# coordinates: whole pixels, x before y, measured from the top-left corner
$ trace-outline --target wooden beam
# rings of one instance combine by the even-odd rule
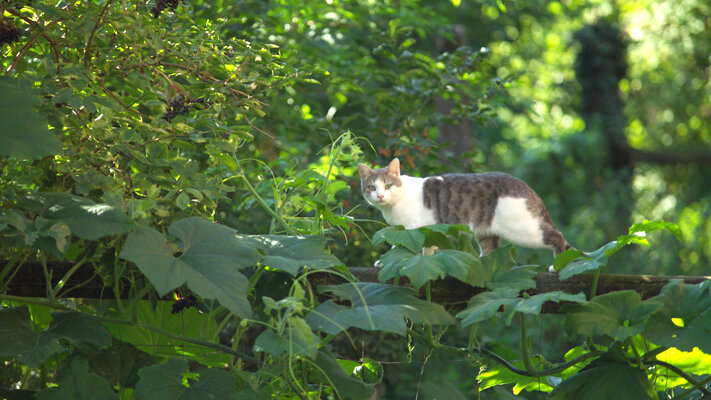
[[[610,275],[602,274],[598,280],[597,295],[620,290],[635,290],[645,299],[658,295],[662,287],[676,278],[691,284],[699,283],[711,278],[707,276],[662,276],[640,275]],[[0,292],[12,295],[26,297],[47,297],[46,282],[42,264],[38,262],[26,262],[20,267],[12,267],[4,282],[0,282]],[[89,263],[78,268],[64,285],[65,297],[115,299],[113,289],[105,287],[100,277],[95,273],[97,266]],[[449,279],[434,281],[431,286],[432,301],[455,308],[462,308],[471,297],[486,290],[470,286],[454,279]],[[593,276],[589,274],[578,275],[560,282],[557,273],[539,273],[536,277],[537,288],[527,292],[531,294],[559,291],[570,293],[584,292],[589,298]],[[74,266],[70,262],[47,262],[47,269],[50,273],[53,287]],[[311,275],[309,281],[314,286],[340,284],[346,281],[336,275],[325,272]],[[349,268],[348,269],[357,280],[364,282],[378,282],[378,268]],[[130,288],[128,282],[122,281],[120,291],[122,299],[127,297]],[[0,271],[4,270],[8,263],[0,261]],[[556,312],[557,307],[548,306],[545,311]],[[400,284],[407,285],[407,279],[401,279]]]

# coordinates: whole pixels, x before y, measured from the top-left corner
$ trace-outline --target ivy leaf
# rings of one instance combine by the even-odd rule
[[[591,363],[576,374],[560,383],[548,396],[554,400],[592,400],[607,399],[630,400],[656,400],[657,396],[654,388],[649,381],[645,372],[641,369],[630,366],[628,363],[611,361],[600,359]]]
[[[566,329],[569,334],[580,334],[588,336],[608,335],[620,341],[641,333],[645,328],[648,318],[656,311],[662,307],[662,303],[652,300],[642,301],[640,295],[631,289],[623,291],[617,291],[597,296],[592,300],[583,304],[569,305],[564,305],[561,311],[567,314]]]
[[[319,293],[329,292],[337,297],[350,302],[350,307],[337,304],[331,299],[321,304],[305,318],[306,322],[315,329],[331,334],[335,334],[350,327],[355,327],[367,330],[377,330],[405,335],[406,331],[405,317],[416,323],[436,325],[445,325],[452,324],[454,320],[441,305],[425,301],[413,296],[414,291],[409,288],[375,283],[357,282],[352,284],[319,287]]]
[[[406,230],[401,226],[390,226],[377,231],[372,237],[371,241],[374,246],[379,244],[385,242],[395,246],[399,246],[405,248],[413,253],[420,253],[425,243],[425,233],[418,229]]]
[[[74,356],[70,360],[66,361],[58,373],[57,386],[40,391],[36,395],[37,400],[117,400],[120,398],[113,391],[106,380],[93,373],[88,373],[89,369],[87,360],[78,356]]]
[[[327,349],[320,349],[314,362],[318,368],[316,370],[316,379],[322,383],[330,386],[339,393],[342,398],[349,400],[362,400],[369,399],[372,395],[374,391],[374,386],[366,383],[359,379],[350,376],[341,366],[336,358]]]
[[[0,77],[0,93],[4,93],[0,101],[0,155],[15,157],[19,159],[36,159],[51,155],[58,154],[62,151],[62,144],[48,128],[49,124],[45,116],[35,108],[41,103],[40,98],[19,85],[16,79],[5,77]]]
[[[210,399],[218,400],[230,398],[235,393],[236,383],[236,377],[228,372],[215,368],[199,370],[197,375],[199,380],[191,379],[195,376],[189,373],[188,360],[171,358],[164,363],[141,368],[138,373],[140,377],[134,393],[136,400],[177,400]]]
[[[497,288],[495,290],[478,294],[470,299],[465,310],[458,313],[456,317],[462,319],[461,324],[466,327],[481,321],[487,320],[497,314],[498,310],[504,306],[505,320],[509,325],[513,314],[513,307],[521,301],[518,297],[519,290],[514,288]]]
[[[644,333],[646,338],[657,345],[675,347],[684,351],[692,351],[696,346],[705,353],[711,354],[711,280],[695,285],[686,284],[678,280],[674,280],[665,286],[655,299],[663,303],[664,307],[651,317]]]
[[[38,333],[34,331],[30,317],[28,306],[19,306],[0,310],[0,353],[0,357],[12,357],[16,358],[32,367],[36,367],[50,356],[56,353],[61,349],[56,336],[44,333]]]
[[[247,279],[237,270],[256,264],[258,257],[256,250],[237,238],[233,229],[196,217],[191,217],[174,222],[168,231],[176,238],[182,254],[175,257],[164,236],[154,229],[147,227],[141,227],[128,236],[120,254],[121,258],[134,262],[153,284],[161,297],[185,283],[194,292],[204,298],[216,300],[240,317],[246,318],[251,315],[250,305],[246,297]]]
[[[293,276],[297,274],[302,267],[307,267],[311,269],[323,269],[343,265],[339,259],[324,249],[328,238],[321,236],[295,236],[273,235],[238,236],[266,254],[260,262],[264,265],[289,273]]]

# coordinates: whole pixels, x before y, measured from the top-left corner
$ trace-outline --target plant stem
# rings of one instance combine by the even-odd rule
[[[294,235],[298,235],[298,233],[284,220],[282,216],[273,210],[264,200],[257,191],[251,184],[247,178],[244,174],[240,172],[239,178],[244,182],[250,192],[264,210],[278,222],[289,234]]]
[[[522,376],[535,377],[555,374],[565,370],[579,363],[591,358],[597,357],[605,353],[601,351],[593,351],[581,355],[569,361],[552,368],[536,371],[533,373],[515,367],[502,357],[495,353],[485,348],[481,348],[475,351],[494,359],[512,372]],[[428,342],[425,336],[411,329],[407,329],[411,336],[420,341],[431,346],[435,349],[451,353],[467,353],[468,349],[443,345],[440,343]]]
[[[529,346],[526,328],[525,321],[525,317],[523,313],[518,313],[520,317],[521,329],[521,349],[523,362],[527,372],[534,374],[536,373],[536,369],[533,365],[530,357]]]
[[[68,270],[53,289],[53,293],[57,294],[64,286],[71,277],[81,266],[85,264],[87,260],[86,255],[84,257],[75,263],[72,268]]]
[[[647,364],[658,365],[668,369],[672,371],[693,385],[690,389],[673,398],[675,400],[681,399],[689,394],[695,390],[700,390],[707,397],[711,398],[711,392],[703,386],[711,380],[711,375],[708,376],[701,381],[697,381],[696,379],[679,368],[669,363],[655,359],[647,362]]]
[[[596,291],[600,274],[601,272],[602,266],[598,266],[598,267],[594,275],[591,288],[590,296],[589,300],[592,300],[596,295]]]

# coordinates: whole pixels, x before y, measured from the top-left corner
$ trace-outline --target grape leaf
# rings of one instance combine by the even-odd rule
[[[437,325],[447,325],[455,322],[450,314],[440,305],[413,297],[413,290],[408,288],[376,283],[356,282],[358,283],[319,287],[319,293],[329,292],[337,297],[350,302],[350,307],[338,304],[331,300],[327,300],[306,316],[305,321],[314,328],[330,334],[335,334],[350,327],[355,327],[368,330],[377,330],[396,333],[402,335],[406,333],[405,317],[417,323]]]
[[[617,291],[597,296],[592,300],[582,304],[564,305],[561,311],[567,314],[566,323],[566,329],[569,334],[582,334],[587,336],[608,335],[620,341],[641,333],[645,328],[648,318],[656,311],[662,307],[662,303],[653,299],[642,301],[640,295],[631,289],[623,291]]]
[[[251,313],[250,305],[246,297],[247,279],[237,270],[256,264],[258,257],[256,249],[243,243],[235,234],[233,229],[196,217],[191,217],[174,222],[169,229],[170,234],[175,237],[182,253],[175,257],[164,236],[150,227],[141,227],[129,235],[119,256],[135,263],[156,288],[160,297],[185,283],[196,293],[204,298],[216,300],[240,317],[249,317]]]
[[[550,392],[549,397],[553,400],[594,400],[605,399],[628,400],[656,400],[658,397],[644,370],[630,366],[628,363],[611,361],[600,359],[592,362],[575,375],[563,381]]]

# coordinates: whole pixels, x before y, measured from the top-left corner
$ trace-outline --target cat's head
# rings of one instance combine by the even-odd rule
[[[399,160],[395,157],[386,168],[377,169],[373,169],[363,164],[358,164],[358,170],[361,181],[361,187],[362,193],[367,202],[377,207],[393,205],[402,197],[402,183],[400,175],[400,167]]]

